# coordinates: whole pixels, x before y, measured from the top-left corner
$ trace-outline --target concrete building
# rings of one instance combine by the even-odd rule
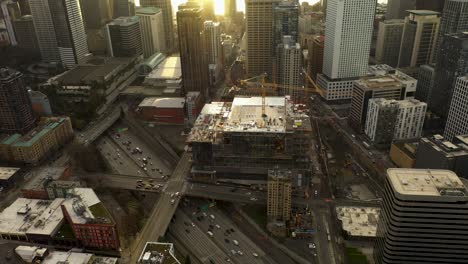
[[[7,188],[11,186],[14,186],[17,180],[19,179],[20,175],[20,168],[8,167],[0,167],[0,186],[2,189]]]
[[[167,94],[176,94],[181,95],[183,91],[182,90],[183,81],[182,80],[182,76],[181,61],[180,57],[168,57],[163,61],[145,77],[143,84],[148,86],[152,89],[160,90],[162,95]]]
[[[354,82],[353,94],[351,102],[351,108],[348,121],[352,127],[356,129],[359,132],[363,132],[366,122],[366,118],[370,99],[384,98],[390,100],[401,100],[405,99],[405,90],[401,82],[391,77],[391,75],[382,75],[384,76],[362,78]]]
[[[468,239],[468,234],[459,231],[465,227],[465,216],[468,212],[468,192],[467,188],[454,172],[446,170],[406,169],[388,169],[387,174],[382,209],[377,231],[377,242],[374,249],[374,259],[376,264],[405,263],[467,263],[468,257],[463,249]]]
[[[318,85],[325,90],[324,97],[327,100],[346,100],[351,99],[353,87],[352,81],[360,77],[366,75],[367,71],[371,42],[376,4],[376,1],[370,0],[329,0],[327,3],[327,13],[325,37],[326,37],[324,52],[323,73],[318,76]]]
[[[135,16],[135,1],[133,0],[112,0],[113,2],[113,7],[114,11],[113,14],[113,18],[126,17],[130,17]]]
[[[39,53],[39,44],[37,38],[36,31],[34,25],[33,19],[31,15],[26,15],[21,17],[14,20],[13,22],[13,26],[15,33],[16,39],[19,47],[29,52],[34,54]]]
[[[401,142],[396,142],[392,143],[390,150],[389,157],[390,155],[390,160],[400,168],[414,168],[416,160],[416,153],[418,146],[418,141],[403,141]]]
[[[108,50],[108,54],[113,57],[128,57],[139,56],[143,53],[141,32],[140,21],[139,17],[135,16],[131,17],[120,17],[114,20],[106,25],[106,34]]]
[[[140,22],[142,41],[143,57],[147,58],[158,52],[162,53],[166,53],[166,47],[164,27],[162,10],[158,8],[150,7],[144,8],[136,8],[136,16],[140,17]]]
[[[185,98],[178,97],[174,98],[169,98],[147,97],[141,102],[138,106],[140,113],[141,118],[146,121],[152,121],[157,123],[178,124],[184,124],[185,116]]]
[[[376,236],[378,223],[380,214],[380,208],[372,207],[356,207],[340,206],[336,208],[336,214],[341,224],[341,228],[344,234],[344,238],[348,240],[374,240]]]
[[[79,0],[65,0],[55,1],[49,0],[49,8],[55,30],[55,35],[57,39],[57,44],[62,66],[69,69],[84,61],[86,56],[89,53],[83,19]]]
[[[70,264],[118,264],[118,258],[110,257],[105,257],[97,256],[91,253],[85,253],[75,252],[71,250],[69,251],[51,251],[47,248],[42,248],[35,246],[26,246],[20,245],[15,248],[15,253],[26,263],[49,264],[65,263]]]
[[[277,46],[276,59],[276,65],[277,69],[276,72],[276,82],[286,87],[290,86],[293,88],[301,87],[303,79],[301,75],[302,65],[302,50],[300,44],[295,42],[291,36],[285,35],[283,38],[283,43]],[[293,101],[297,102],[304,101],[304,92],[300,90],[284,88],[285,89],[279,89],[280,94],[285,95],[290,95]]]
[[[299,17],[299,6],[298,2],[294,1],[284,1],[273,7],[273,35],[274,33],[273,42],[273,51],[276,51],[277,46],[283,44],[283,37],[287,35],[287,36],[291,36],[292,42],[299,42],[299,27],[298,23]]]
[[[468,72],[468,28],[467,32],[449,35],[445,35],[440,43],[436,65],[434,86],[429,104],[431,111],[447,121],[447,119],[453,96],[454,89],[457,81],[457,78],[462,76]],[[466,3],[466,8],[468,11],[468,3]],[[445,4],[450,6],[450,1]]]
[[[171,0],[140,0],[140,6],[145,7],[152,7],[161,8],[163,16],[163,21],[165,36],[165,41],[168,54],[172,52],[176,49],[175,37],[173,17],[173,12],[172,7]]]
[[[407,14],[406,10],[412,10],[416,9],[416,0],[389,0],[387,3],[387,11],[385,17],[386,20],[395,19],[403,19]]]
[[[428,10],[408,10],[409,14],[405,19],[400,51],[398,63],[398,67],[402,68],[407,67],[415,67],[430,63],[433,59],[434,51],[436,47],[436,40],[437,40],[440,22],[440,13]]]
[[[36,164],[40,161],[49,156],[73,138],[73,130],[71,124],[70,118],[66,117],[52,117],[48,118],[43,118],[39,121],[38,126],[27,133],[23,136],[19,134],[14,134],[4,139],[0,142],[0,149],[1,159],[15,163],[22,164]]]
[[[460,177],[468,178],[468,144],[462,143],[461,142],[456,144],[452,143],[440,135],[434,135],[434,136],[422,138],[419,143],[418,149],[416,155],[415,168],[428,169],[445,169],[454,171]]]
[[[110,250],[119,250],[120,244],[119,237],[117,231],[116,225],[112,217],[91,188],[74,188],[71,194],[72,196],[61,203],[61,208],[63,212],[63,216],[70,225],[76,238],[84,247],[89,249]]]
[[[38,41],[42,61],[50,63],[57,63],[61,62],[58,47],[56,34],[51,12],[49,8],[49,4],[47,0],[30,0],[29,3],[31,12]]]
[[[424,120],[427,108],[427,104],[414,99],[410,99],[408,100],[398,101],[398,109],[399,107],[397,122],[395,129],[394,140],[402,140],[415,139],[421,137],[423,128]]]
[[[468,79],[468,75],[457,78],[451,103],[447,121],[444,133],[444,137],[445,137],[449,140],[453,140],[454,136],[468,134]]]
[[[246,14],[246,24],[247,46],[247,61],[246,65],[247,71],[247,76],[252,77],[267,73],[268,76],[272,76],[274,32],[273,34],[273,21],[274,17],[273,14],[274,8],[281,0],[246,0],[245,6]]]
[[[375,99],[370,99],[368,103],[368,108],[364,132],[373,144],[379,146],[387,146],[393,141],[397,124],[398,114],[399,109],[398,102],[394,100],[387,100],[383,98],[379,98]]]
[[[30,179],[21,189],[21,194],[24,198],[33,199],[38,199],[47,200],[51,197],[47,190],[47,186],[52,182],[59,181],[69,181],[72,171],[70,167],[45,167],[40,169],[31,171],[24,177]]]
[[[292,188],[292,172],[289,170],[273,170],[268,170],[268,185],[267,216],[270,222],[286,222],[290,220],[291,214]]]
[[[324,36],[316,36],[313,40],[308,46],[308,64],[309,74],[314,81],[318,80],[317,79],[317,74],[322,73],[323,69],[324,44]]]
[[[23,80],[23,76],[20,72],[7,68],[0,68],[0,132],[7,133],[26,133],[34,127],[36,119],[35,119],[30,99]]]
[[[205,54],[205,46],[204,44],[202,10],[196,3],[188,2],[188,3],[180,5],[177,14],[178,33],[181,64],[183,79],[183,87],[184,93],[191,91],[199,91],[205,99],[209,96],[209,80],[208,65]]]
[[[309,136],[311,132],[310,119],[305,115],[304,108],[294,104],[286,97],[266,97],[264,115],[262,108],[262,97],[235,97],[232,103],[224,102],[214,102],[210,104],[206,104],[197,119],[187,141],[192,148],[193,163],[191,175],[195,178],[210,180],[215,180],[219,178],[230,178],[248,180],[258,179],[266,181],[269,168],[276,165],[278,169],[289,169],[294,168],[304,177],[308,177],[310,172],[310,165],[308,153],[310,146]]]
[[[67,198],[71,195],[74,188],[78,188],[82,187],[79,181],[74,181],[58,180],[54,180],[51,178],[45,180],[44,182],[44,186],[43,186],[48,195],[48,199],[52,200],[58,198]]]
[[[34,113],[37,118],[45,116],[51,116],[52,112],[49,100],[47,96],[39,91],[30,90],[28,91]]]
[[[376,57],[377,62],[381,64],[385,64],[389,65],[393,67],[397,67],[400,52],[401,42],[403,34],[403,29],[405,24],[404,20],[400,19],[393,19],[379,22],[379,28],[376,46]]]
[[[417,86],[415,98],[418,100],[428,103],[431,101],[432,91],[434,86],[435,76],[435,65],[422,65],[419,67],[418,80],[418,84]]]
[[[137,264],[150,264],[154,263],[169,264],[182,264],[175,255],[174,247],[172,243],[148,242],[147,241],[145,247],[140,255]]]
[[[113,6],[113,0],[80,0],[83,19],[85,27],[87,38],[88,47],[91,52],[96,55],[104,55],[107,51],[107,44],[105,30],[105,25],[111,21],[114,13]]]
[[[204,105],[204,102],[202,97],[201,97],[199,92],[188,92],[186,96],[186,105],[187,117],[189,124],[193,125]]]

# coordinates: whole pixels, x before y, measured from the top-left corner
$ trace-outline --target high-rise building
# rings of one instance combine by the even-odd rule
[[[327,4],[327,14],[325,36],[325,47],[324,52],[323,75],[318,75],[318,83],[320,87],[326,91],[324,95],[325,99],[330,100],[343,100],[350,99],[352,95],[352,80],[367,74],[368,62],[372,36],[376,4],[375,0],[329,0]]]
[[[404,140],[415,139],[421,137],[426,112],[427,108],[427,104],[419,101],[415,99],[410,99],[406,100],[398,101],[398,109],[399,107],[397,122],[395,129],[394,140]]]
[[[106,43],[105,25],[111,21],[114,13],[113,6],[113,0],[80,0],[83,18],[87,39],[88,47],[90,52],[96,55],[102,55],[107,52]]]
[[[440,48],[437,54],[434,85],[432,90],[431,101],[429,101],[429,107],[431,111],[446,120],[451,104],[454,87],[458,77],[462,76],[468,72],[468,32],[463,33],[457,33],[444,36],[440,44]],[[451,4],[448,1],[446,5]]]
[[[276,81],[286,87],[290,86],[296,88],[294,87],[299,87],[302,83],[303,78],[301,78],[302,60],[302,50],[300,44],[294,41],[293,37],[286,35],[283,38],[283,44],[278,45],[276,55],[277,53],[277,60],[276,64],[277,68],[276,73]],[[301,90],[284,88],[280,91],[285,95],[291,95],[293,101],[297,102],[302,100],[304,95],[301,92]]]
[[[272,75],[273,67],[273,42],[274,38],[273,27],[273,12],[274,8],[281,0],[246,0],[246,23],[247,45],[247,75],[252,77],[266,73],[270,78]]]
[[[113,14],[113,18],[124,17],[128,17],[135,16],[135,4],[134,0],[112,0],[114,9]]]
[[[49,2],[46,0],[30,0],[29,3],[31,10],[32,15],[41,55],[42,61],[52,63],[58,63],[61,61],[57,43],[57,39],[51,12],[49,8]]]
[[[374,249],[374,259],[376,264],[413,263],[468,263],[468,256],[464,249],[468,240],[468,233],[460,231],[466,228],[466,216],[468,212],[468,189],[454,172],[446,170],[408,169],[388,169],[387,174],[381,213],[377,230],[377,242]]]
[[[433,59],[434,52],[439,29],[440,20],[438,12],[426,10],[408,10],[409,14],[405,19],[405,21],[399,57],[398,66],[399,68],[407,67],[416,67],[421,65],[430,63]]]
[[[195,3],[188,2],[180,5],[177,14],[178,35],[183,79],[183,85],[184,93],[191,91],[199,91],[204,99],[205,99],[209,96],[208,91],[209,82],[208,77],[208,64],[204,55],[206,51],[204,43],[204,38],[203,34],[204,28],[201,8]]]
[[[419,142],[416,154],[415,167],[413,168],[430,169],[444,169],[451,170],[461,177],[468,178],[468,144],[463,142],[453,143],[449,141],[440,135],[437,134],[429,137],[422,138]]]
[[[214,9],[214,0],[199,0],[200,2],[200,6],[202,7],[203,11],[202,11],[204,19],[205,20],[214,20],[216,19]]]
[[[387,11],[385,17],[386,20],[393,19],[400,19],[404,18],[407,14],[406,10],[412,10],[416,9],[416,0],[388,0],[387,5]]]
[[[207,64],[218,64],[219,58],[221,51],[221,33],[220,22],[206,21],[204,23],[204,40],[206,49],[207,59]]]
[[[394,137],[395,128],[397,124],[398,110],[398,105],[397,101],[393,100],[387,100],[383,98],[379,98],[375,99],[370,99],[367,114],[365,127],[364,131],[367,136],[374,145],[388,145],[393,141]]]
[[[137,56],[143,53],[142,46],[142,42],[140,24],[140,19],[136,16],[131,17],[122,17],[115,19],[111,22],[106,25],[106,32],[108,44],[109,55],[115,57],[128,57]]]
[[[0,71],[0,131],[4,133],[20,133],[22,134],[27,132],[33,128],[35,124],[35,119],[30,99],[23,80],[23,76],[21,73],[11,69],[3,68]]]
[[[10,0],[7,0],[0,2],[0,14],[2,14],[3,18],[4,24],[8,33],[10,41],[11,46],[16,46],[17,42],[15,34],[13,25],[13,21],[21,16],[20,8],[18,4],[18,2]]]
[[[289,170],[281,170],[278,169],[274,170],[268,170],[268,185],[267,216],[270,221],[275,221],[284,222],[289,221],[291,216],[292,184],[292,172]]]
[[[298,23],[299,19],[299,6],[297,2],[293,1],[287,2],[281,2],[276,6],[274,7],[273,14],[273,26],[274,42],[273,46],[274,52],[277,47],[283,43],[283,36],[291,36],[293,42],[299,42],[299,27]]]
[[[468,76],[466,75],[461,77],[457,78],[451,102],[446,125],[444,133],[444,137],[448,140],[452,140],[455,136],[468,134]]]
[[[468,31],[468,1],[464,0],[445,0],[445,4],[441,18],[440,28],[439,31],[439,36],[437,40],[438,44],[436,45],[436,49],[434,59],[438,60],[438,52],[443,49],[442,44],[447,34],[459,33]]]
[[[224,0],[225,16],[226,17],[233,17],[236,13],[237,11],[236,0]]]
[[[28,51],[32,53],[39,53],[39,46],[32,16],[30,15],[25,15],[13,21],[13,25],[15,32],[17,42],[19,47]]]
[[[403,29],[405,24],[404,20],[400,19],[394,19],[390,20],[386,20],[379,23],[379,28],[376,47],[376,60],[381,64],[385,64],[389,65],[393,67],[397,67],[401,44],[402,37],[403,33]]]
[[[369,100],[373,98],[381,98],[397,100],[405,99],[405,90],[401,82],[397,80],[390,75],[382,75],[384,76],[372,77],[364,77],[354,82],[353,93],[351,104],[351,108],[348,120],[351,126],[355,128],[359,132],[363,132],[366,122]]]
[[[432,92],[433,86],[434,88],[435,73],[435,69],[433,64],[429,65],[423,65],[419,67],[418,77],[418,81],[415,98],[419,100],[427,103],[431,101]]]
[[[71,68],[77,64],[83,62],[86,56],[89,52],[87,44],[87,40],[82,17],[80,4],[79,0],[49,0],[49,7],[54,25],[58,49],[62,65],[66,68]]]
[[[166,53],[166,46],[162,10],[158,8],[152,7],[148,7],[144,8],[136,8],[136,14],[140,19],[140,23],[142,40],[142,44],[144,59],[149,57],[157,52]]]
[[[416,0],[416,9],[419,10],[430,10],[442,13],[444,8],[445,2],[447,0]]]
[[[165,36],[166,46],[168,53],[170,53],[175,50],[175,34],[174,29],[173,14],[171,0],[140,0],[140,6],[145,7],[156,7],[161,9],[163,13],[163,20]]]
[[[308,67],[310,71],[309,74],[315,82],[317,78],[317,74],[322,73],[323,67],[324,45],[324,36],[316,36],[313,40],[312,42],[309,42],[308,49],[308,55],[309,59],[308,60],[309,65]]]

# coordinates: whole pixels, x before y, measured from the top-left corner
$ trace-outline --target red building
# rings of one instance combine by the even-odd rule
[[[141,119],[148,121],[153,121],[158,123],[175,124],[183,124],[185,119],[185,98],[180,97],[170,98],[162,98],[151,97],[143,99],[139,106],[139,111]]]
[[[74,188],[74,196],[72,199],[68,199],[61,205],[64,216],[70,225],[77,240],[85,247],[90,249],[111,250],[118,250],[120,247],[120,243],[115,222],[107,210],[102,204],[92,189],[88,188]]]

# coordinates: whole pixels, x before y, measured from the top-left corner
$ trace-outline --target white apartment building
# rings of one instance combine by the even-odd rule
[[[395,129],[394,138],[396,140],[410,139],[417,138],[421,137],[425,116],[427,108],[427,104],[414,99],[398,101],[399,108],[397,122]]]
[[[468,134],[468,75],[462,76],[464,77],[459,77],[456,81],[449,112],[445,129],[444,136],[447,140],[451,141],[455,136]]]
[[[140,24],[142,43],[143,54],[144,58],[147,58],[158,52],[162,53],[166,53],[166,43],[164,27],[162,10],[160,8],[152,7],[140,8],[142,7],[136,9],[136,14],[140,19]]]

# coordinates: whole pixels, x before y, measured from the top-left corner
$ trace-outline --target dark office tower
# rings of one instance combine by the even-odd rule
[[[41,56],[42,61],[50,63],[60,63],[60,55],[58,50],[57,41],[54,25],[49,7],[48,0],[30,0],[29,2],[31,9],[34,24],[39,46],[40,50]]]
[[[283,43],[283,36],[290,35],[293,43],[298,42],[299,26],[298,27],[299,13],[299,3],[292,1],[290,2],[282,2],[275,6],[273,12],[274,19],[273,20],[273,26],[274,30],[273,32],[274,36],[274,40],[273,51],[276,51],[276,48]]]
[[[26,15],[30,15],[31,13],[30,7],[29,4],[29,0],[18,0],[18,3],[20,7],[21,14],[22,16]]]
[[[225,14],[226,17],[233,17],[236,13],[237,11],[236,0],[224,0]]]
[[[114,9],[113,18],[135,16],[135,4],[134,0],[113,0],[114,2]]]
[[[448,170],[410,169],[388,169],[384,191],[382,207],[377,230],[377,239],[374,251],[374,259],[376,264],[468,264],[468,256],[466,249],[468,242],[468,232],[466,232],[468,211],[468,189],[454,172]]]
[[[90,30],[95,30],[102,29],[106,24],[112,20],[113,11],[111,9],[111,0],[80,0],[81,7],[85,28],[87,32]]]
[[[444,5],[446,0],[417,0],[416,3],[416,9],[421,10],[430,10],[442,13],[444,8]]]
[[[17,2],[10,0],[4,0],[2,3],[0,0],[0,17],[3,16],[4,25],[5,25],[11,45],[13,46],[17,46],[17,41],[15,35],[13,25],[13,21],[21,16],[19,6]]]
[[[439,36],[437,42],[434,59],[437,59],[437,54],[442,47],[440,46],[444,39],[445,35],[455,33],[464,32],[468,31],[468,0],[446,0],[441,19],[441,22],[439,32]]]
[[[403,35],[403,31],[405,24],[404,20],[400,19],[392,19],[379,22],[379,27],[377,39],[376,50],[376,59],[379,64],[385,64],[389,65],[393,67],[397,67],[398,63],[399,56],[401,44],[401,40]]]
[[[18,133],[24,134],[33,128],[35,124],[35,120],[30,99],[23,80],[23,76],[21,73],[11,69],[1,68],[0,71],[0,132],[9,134]]]
[[[82,20],[81,9],[79,0],[48,0],[50,12],[54,25],[58,48],[61,60],[63,66],[68,69],[73,67],[84,60],[86,55],[89,53],[83,19]]]
[[[316,36],[313,40],[312,42],[309,42],[308,51],[309,61],[309,65],[308,67],[310,71],[309,73],[315,82],[317,78],[317,74],[322,73],[323,68],[324,46],[324,36]]]
[[[416,99],[427,103],[431,101],[432,92],[434,85],[435,73],[435,69],[434,65],[423,65],[419,67],[418,76],[418,80],[416,92],[415,97]]]
[[[387,6],[387,10],[386,14],[385,19],[400,19],[404,18],[407,14],[406,10],[414,10],[416,7],[416,0],[388,0]]]
[[[440,44],[440,49],[437,56],[434,85],[429,106],[431,111],[446,120],[450,105],[452,100],[452,96],[455,84],[457,78],[462,76],[468,72],[468,33],[458,33],[445,35]]]
[[[202,16],[202,10],[197,3],[189,2],[184,4],[179,5],[179,9],[177,15],[178,34],[183,80],[183,86],[184,93],[192,91],[199,91],[206,99],[208,95],[208,64],[206,60],[205,51],[204,39],[203,34],[204,28]]]
[[[156,7],[161,9],[163,13],[163,19],[165,36],[166,46],[169,52],[175,51],[175,39],[173,19],[173,14],[172,9],[171,0],[140,0],[140,6],[145,7]]]
[[[32,53],[39,53],[39,47],[35,30],[32,15],[26,15],[13,21],[13,26],[18,44],[19,47]]]
[[[108,52],[110,56],[117,57],[131,57],[140,55],[143,53],[142,46],[142,42],[140,24],[140,19],[136,16],[131,17],[120,17],[114,20],[106,25],[106,32],[108,44]]]

